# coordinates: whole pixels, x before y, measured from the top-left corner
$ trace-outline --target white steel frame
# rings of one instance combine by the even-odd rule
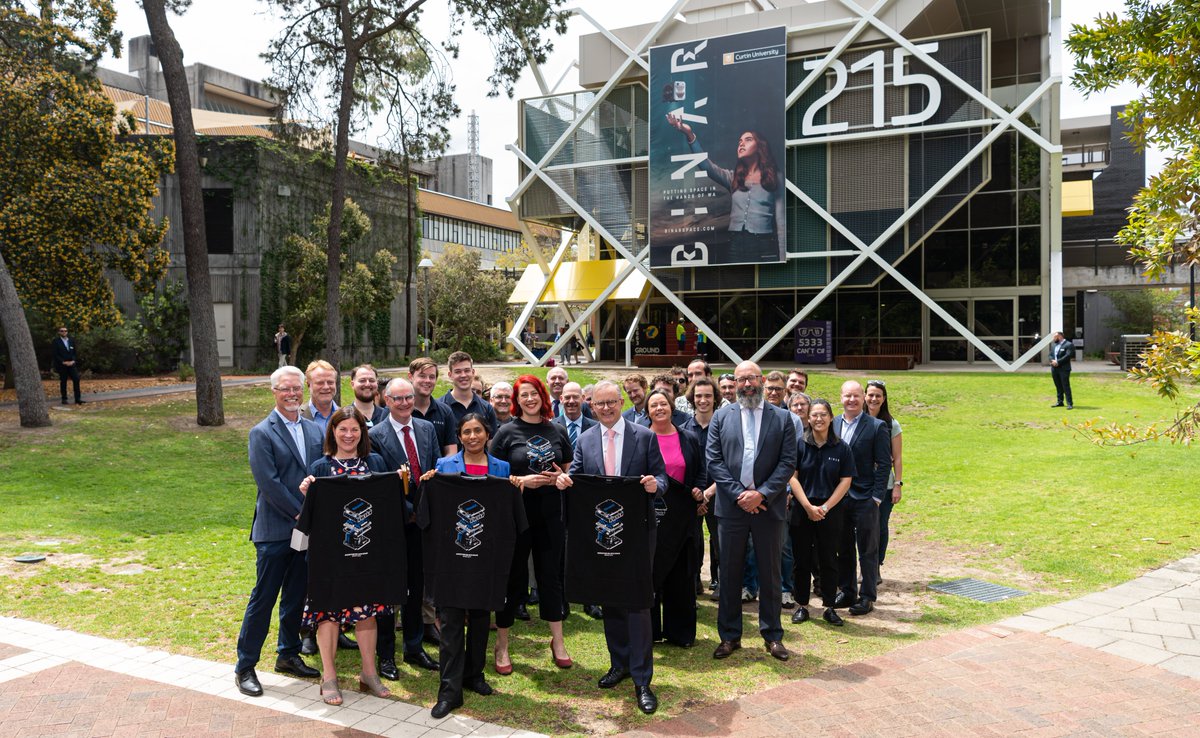
[[[1001,369],[1008,372],[1016,371],[1050,344],[1050,331],[1015,361],[1006,361],[878,253],[882,245],[1005,132],[1011,129],[1038,145],[1050,159],[1046,220],[1050,226],[1049,279],[1050,324],[1057,327],[1062,321],[1062,272],[1060,227],[1055,228],[1061,209],[1061,145],[1054,144],[1021,122],[1018,118],[1049,93],[1052,116],[1056,114],[1061,72],[1053,51],[1061,33],[1060,0],[1050,0],[1050,76],[1010,113],[877,17],[892,0],[878,0],[866,11],[852,0],[837,0],[853,16],[787,28],[790,37],[847,26],[852,27],[785,99],[788,109],[817,81],[822,80],[829,65],[865,31],[871,28],[907,51],[983,107],[992,116],[970,121],[786,141],[788,147],[935,130],[993,127],[973,149],[909,207],[869,245],[788,179],[787,189],[848,240],[856,250],[836,253],[826,251],[790,254],[788,258],[829,258],[835,255],[855,255],[854,259],[750,358],[757,363],[866,261],[874,262]],[[508,340],[533,364],[540,365],[557,352],[635,269],[641,274],[735,364],[742,360],[682,299],[658,280],[645,261],[649,248],[644,248],[636,256],[547,175],[549,171],[649,161],[646,156],[556,165],[549,164],[573,134],[635,64],[648,72],[649,64],[643,57],[667,24],[689,0],[678,0],[632,50],[582,9],[573,11],[596,27],[626,57],[592,99],[536,163],[517,145],[507,147],[530,171],[507,200],[516,213],[522,196],[536,178],[542,181],[630,264],[592,301],[540,360],[520,340],[524,326],[548,287],[566,246],[560,247],[549,265],[540,253],[534,255],[543,271],[543,285],[515,323]],[[643,300],[625,338],[627,367],[631,360],[631,341],[647,301]]]

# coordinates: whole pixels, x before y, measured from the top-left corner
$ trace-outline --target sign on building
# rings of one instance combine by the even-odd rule
[[[650,57],[649,231],[651,267],[778,263],[786,259],[785,168],[786,28],[780,27],[651,48]]]

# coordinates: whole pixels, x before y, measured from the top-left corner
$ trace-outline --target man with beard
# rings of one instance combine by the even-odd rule
[[[785,660],[790,656],[782,642],[780,565],[789,481],[796,467],[797,445],[794,426],[787,411],[763,402],[762,373],[758,365],[748,360],[738,365],[733,375],[737,388],[737,403],[717,411],[709,425],[706,453],[709,477],[715,483],[714,508],[718,521],[719,548],[722,554],[721,579],[728,584],[719,589],[718,630],[720,641],[712,656],[722,660],[741,648],[742,614],[739,591],[728,583],[742,581],[747,541],[751,540],[759,555],[760,589],[759,627],[767,651],[776,659]]]
[[[626,421],[649,426],[649,419],[646,413],[646,396],[649,385],[645,377],[641,374],[634,373],[627,376],[621,381],[632,406],[624,411],[622,415]]]
[[[247,604],[237,643],[236,686],[246,696],[261,696],[264,692],[255,671],[269,628],[272,611],[279,600],[279,626],[276,671],[303,678],[316,678],[320,672],[306,665],[300,657],[301,639],[299,631],[307,584],[306,554],[292,549],[289,541],[303,502],[299,486],[307,475],[307,464],[322,456],[322,435],[313,421],[302,418],[300,414],[304,385],[304,374],[293,365],[277,368],[270,378],[276,407],[249,433],[249,461],[257,489],[256,503],[250,538],[256,548],[256,581]]]
[[[378,386],[378,375],[376,369],[370,364],[361,364],[350,371],[351,386],[354,396],[354,406],[366,419],[367,427],[371,427],[388,417],[388,408],[374,404]]]
[[[722,407],[731,404],[737,404],[736,386],[733,374],[722,374],[718,380],[718,388],[722,401]]]

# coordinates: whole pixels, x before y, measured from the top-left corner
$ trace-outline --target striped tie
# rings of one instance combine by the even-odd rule
[[[573,449],[573,451],[576,447],[578,436],[578,431],[576,423],[573,422],[568,424],[568,429],[569,439]]]

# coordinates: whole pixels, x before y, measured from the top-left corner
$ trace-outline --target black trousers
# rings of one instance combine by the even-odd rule
[[[527,562],[532,551],[539,598],[539,617],[546,622],[559,622],[565,619],[567,612],[565,596],[565,546],[566,534],[563,519],[562,497],[558,490],[544,491],[537,489],[524,494],[524,503],[530,528],[518,536],[509,573],[505,608],[496,614],[497,627],[508,628],[514,624],[517,606],[525,602],[529,584]]]
[[[1052,378],[1055,386],[1057,398],[1057,403],[1063,404],[1065,395],[1065,403],[1068,405],[1073,405],[1070,381],[1071,370],[1069,367],[1057,366],[1052,366],[1051,369]]]
[[[57,370],[60,380],[60,390],[62,402],[66,402],[68,397],[67,392],[67,383],[69,377],[73,387],[74,399],[77,403],[81,400],[80,383],[80,373],[77,365],[59,367]]]
[[[462,698],[464,682],[482,677],[489,635],[490,612],[484,610],[442,607],[437,610],[441,622],[440,665],[440,681],[438,700],[456,702]]]
[[[655,603],[651,610],[652,635],[655,641],[665,640],[676,645],[688,647],[694,644],[696,636],[697,608],[694,584],[696,573],[699,568],[694,551],[693,541],[688,541],[681,549],[675,563],[667,573],[663,582],[655,594]]]
[[[839,587],[853,603],[859,599],[875,601],[877,594],[876,588],[879,575],[878,553],[879,537],[879,508],[872,496],[858,500],[845,496],[837,507],[845,507],[841,540],[838,556]],[[858,572],[861,571],[861,588],[858,582]],[[855,553],[857,548],[857,568]]]
[[[405,601],[400,608],[404,642],[404,654],[417,653],[422,649],[423,625],[421,613],[424,588],[423,556],[420,529],[414,524],[409,523],[405,525],[406,548],[406,577],[408,593]],[[376,651],[378,658],[394,660],[396,653],[395,618],[394,611],[376,616],[378,630]]]
[[[813,521],[803,514],[800,521],[789,526],[789,531],[792,543],[794,568],[793,595],[799,605],[808,605],[811,597],[811,572],[819,572],[820,594],[824,607],[832,607],[837,592],[838,572],[838,549],[843,537],[844,500],[830,510],[823,521]],[[816,506],[822,502],[813,502]]]

